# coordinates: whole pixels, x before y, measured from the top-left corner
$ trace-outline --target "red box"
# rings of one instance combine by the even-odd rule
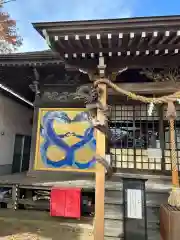
[[[50,206],[50,215],[53,216],[60,216],[72,218],[80,218],[81,214],[81,189],[79,188],[70,188],[66,189],[62,188],[53,188],[51,189]]]

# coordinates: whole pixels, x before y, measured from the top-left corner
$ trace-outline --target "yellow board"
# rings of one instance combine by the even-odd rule
[[[38,124],[36,142],[36,152],[35,157],[34,170],[41,170],[64,171],[72,171],[91,172],[95,172],[95,161],[96,141],[94,135],[94,130],[88,119],[89,115],[86,109],[72,109],[43,108],[39,109]]]

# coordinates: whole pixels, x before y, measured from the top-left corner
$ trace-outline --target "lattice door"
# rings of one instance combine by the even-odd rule
[[[148,106],[144,104],[137,105],[117,105],[113,107],[112,112],[112,116],[110,124],[110,127],[113,133],[116,137],[116,142],[111,145],[110,151],[112,155],[113,163],[113,167],[122,169],[159,171],[164,170],[171,170],[170,158],[169,141],[168,121],[163,116],[163,111],[159,108],[155,109],[152,116],[148,116]],[[162,151],[162,158],[148,158],[147,149],[149,148],[160,148]],[[180,110],[178,116],[176,123],[177,156],[179,158],[180,151],[177,150],[180,148],[180,122],[178,126],[180,115]]]

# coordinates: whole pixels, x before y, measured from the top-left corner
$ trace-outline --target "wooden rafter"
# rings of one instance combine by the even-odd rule
[[[180,43],[180,34],[179,30],[180,26],[180,17],[170,16],[172,17],[158,17],[144,18],[124,19],[89,21],[83,21],[48,23],[35,23],[34,26],[43,37],[43,29],[46,29],[52,40],[66,38],[66,45],[65,49],[59,45],[55,50],[59,52],[66,62],[81,67],[85,64],[88,69],[93,69],[92,65],[97,65],[92,63],[96,61],[99,56],[105,57],[106,63],[109,69],[112,62],[116,62],[117,67],[123,67],[122,64],[123,60],[131,63],[132,61],[136,62],[143,57],[159,57],[163,56],[167,58],[175,56],[179,53]],[[93,61],[88,61],[90,57]],[[80,44],[82,40],[83,44]]]

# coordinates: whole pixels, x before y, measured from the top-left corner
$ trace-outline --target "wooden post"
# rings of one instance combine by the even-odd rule
[[[95,212],[94,233],[94,240],[104,240],[104,205],[105,185],[105,169],[101,164],[97,162],[96,165],[96,181],[95,202]],[[106,150],[106,135],[98,130],[96,130],[96,154],[104,158],[105,158]],[[107,88],[106,84],[100,84],[99,83],[98,88],[102,90],[99,99],[102,105],[106,106],[107,102]],[[104,63],[104,57],[99,57],[99,66],[98,64],[100,78],[104,78],[105,76],[105,70],[106,66]],[[101,122],[105,121],[105,117],[102,111],[98,110],[97,115],[97,119]]]
[[[105,187],[105,169],[101,164],[97,163],[96,164],[96,179],[95,200],[95,212],[94,233],[94,240],[104,240],[104,207]],[[98,130],[96,130],[96,154],[104,158],[105,158],[106,144],[106,138],[105,134],[104,134]],[[107,104],[107,86],[104,84],[100,84],[99,83],[98,88],[102,89],[102,93],[99,100],[103,106]],[[105,70],[106,66],[104,63],[104,58],[100,56],[99,60],[99,64],[98,68],[99,68],[100,77],[104,77]],[[104,116],[102,112],[98,110],[97,114],[97,118],[101,123],[103,119],[104,121]]]
[[[159,118],[159,134],[160,146],[162,153],[161,166],[161,170],[163,171],[167,170],[165,168],[165,139],[164,124],[164,105],[161,104],[158,108]]]
[[[177,162],[176,148],[175,139],[175,135],[174,120],[172,117],[170,120],[170,141],[171,153],[172,169],[172,182],[173,188],[179,188],[179,178]]]
[[[104,240],[104,205],[105,185],[105,171],[104,167],[100,164],[96,162],[96,180],[95,199],[95,215],[94,234],[94,240]],[[104,158],[106,149],[105,150],[106,145],[105,142],[106,138],[104,134],[98,130],[96,130],[96,151],[97,155],[98,155]],[[100,84],[99,86],[103,91],[103,93],[100,100],[103,105],[106,105],[106,102],[107,88],[105,84]],[[97,114],[97,120],[102,120],[102,117],[104,120],[104,118],[103,114],[99,111]]]

